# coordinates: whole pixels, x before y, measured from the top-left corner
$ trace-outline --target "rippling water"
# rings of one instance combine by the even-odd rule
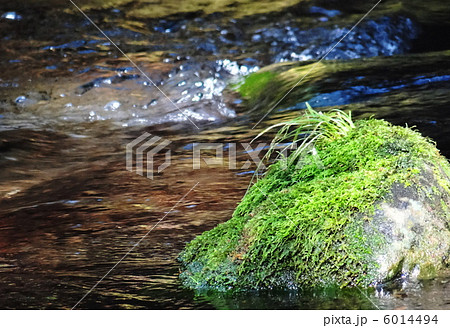
[[[198,13],[197,1],[188,1],[179,9],[172,0],[157,8],[140,1],[80,1],[80,5],[140,68],[135,67],[100,33],[73,8],[58,1],[22,1],[0,5],[0,196],[0,308],[70,308],[162,218],[156,228],[79,304],[80,308],[294,308],[449,308],[449,276],[407,287],[404,291],[384,294],[371,290],[262,291],[237,294],[196,293],[182,288],[178,280],[177,256],[188,240],[228,219],[245,192],[254,168],[241,168],[250,158],[242,149],[237,152],[237,169],[229,169],[226,165],[208,166],[203,163],[200,170],[192,169],[192,145],[199,142],[250,142],[259,130],[250,129],[263,113],[245,111],[240,99],[223,93],[225,86],[270,63],[320,58],[329,43],[348,29],[348,22],[359,16],[358,8],[303,7],[300,1],[265,3],[255,6],[223,1]],[[423,133],[434,138],[445,155],[450,156],[448,76],[441,72],[447,67],[434,65],[427,72],[443,78],[429,82],[414,73],[406,81],[390,80],[381,70],[370,74],[370,79],[379,81],[361,89],[357,84],[336,90],[325,88],[311,99],[318,106],[349,105],[359,118],[374,114],[400,124],[416,125]],[[387,16],[379,14],[368,20],[333,55],[334,60],[400,54],[424,48],[420,23],[404,14]],[[125,145],[145,131],[171,141],[172,165],[151,180],[127,171],[125,165]],[[299,115],[300,105],[273,113],[258,129]],[[173,210],[169,210],[198,182],[198,186]],[[165,160],[163,155],[155,157],[158,164]],[[343,77],[334,83],[345,85]],[[244,8],[250,16],[241,15]],[[201,128],[195,128],[188,118]]]

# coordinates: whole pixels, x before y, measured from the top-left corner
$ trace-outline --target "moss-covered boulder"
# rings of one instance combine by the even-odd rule
[[[450,236],[450,164],[440,154],[432,142],[411,129],[392,125],[382,120],[359,120],[349,132],[334,138],[316,139],[313,150],[306,153],[290,165],[283,165],[282,161],[275,162],[262,178],[251,187],[236,209],[231,219],[191,241],[180,255],[183,271],[180,276],[186,286],[198,289],[240,290],[262,288],[337,285],[352,285],[367,286],[403,275],[425,278],[433,277],[449,264]]]

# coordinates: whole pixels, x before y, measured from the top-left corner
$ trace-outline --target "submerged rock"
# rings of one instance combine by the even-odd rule
[[[268,44],[277,40],[277,43],[284,42],[283,46],[289,50],[277,51],[273,61],[276,62],[317,59],[326,56],[325,59],[352,59],[364,57],[381,56],[389,56],[406,53],[410,50],[413,40],[419,35],[419,28],[411,19],[403,17],[389,17],[385,16],[374,20],[369,20],[356,27],[342,42],[336,43],[336,41],[343,37],[351,29],[335,26],[332,28],[319,27],[308,30],[301,30],[297,28],[290,28],[286,31],[280,31],[276,39],[268,37],[268,40],[264,40]],[[331,47],[335,45],[334,49],[330,52]],[[270,35],[269,30],[264,33]],[[278,49],[284,49],[278,45]]]
[[[230,220],[199,236],[188,244],[179,257],[183,267],[180,277],[186,286],[197,289],[237,290],[280,287],[290,288],[338,285],[357,285],[365,287],[400,277],[419,278],[432,278],[449,265],[450,237],[450,165],[430,141],[411,129],[392,125],[382,120],[359,120],[346,134],[317,139],[313,150],[294,160],[291,154],[286,163],[279,161],[272,165],[264,176],[249,189]]]

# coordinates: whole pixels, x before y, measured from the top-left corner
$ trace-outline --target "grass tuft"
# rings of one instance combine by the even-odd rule
[[[276,159],[288,160],[287,166],[297,163],[308,151],[314,150],[315,143],[328,142],[335,140],[348,134],[355,126],[351,116],[351,112],[347,113],[338,109],[334,109],[326,113],[316,111],[306,102],[307,108],[304,115],[290,121],[276,124],[267,128],[255,137],[252,142],[273,129],[277,129],[278,131],[272,141],[268,150],[262,161],[268,161],[272,156],[275,151],[279,151]],[[282,157],[289,149],[295,149],[288,158]],[[280,149],[279,144],[288,144]]]

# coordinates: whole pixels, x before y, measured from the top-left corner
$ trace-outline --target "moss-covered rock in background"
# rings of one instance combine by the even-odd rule
[[[395,126],[381,120],[362,120],[346,135],[332,140],[328,139],[315,142],[315,152],[306,154],[297,164],[284,167],[280,161],[272,165],[264,177],[251,187],[235,211],[230,220],[199,236],[187,245],[179,258],[184,268],[180,276],[186,286],[197,289],[214,288],[219,290],[332,285],[354,285],[367,286],[376,282],[389,280],[401,274],[427,278],[432,277],[449,264],[450,234],[449,228],[450,218],[450,166],[445,158],[440,155],[434,144],[411,129]]]
[[[383,94],[387,99],[389,112],[398,110],[410,102],[424,97],[423,104],[428,106],[431,102],[434,106],[444,97],[434,94],[432,103],[426,96],[426,86],[435,90],[440,84],[449,80],[450,70],[450,51],[444,51],[402,56],[379,57],[339,61],[330,60],[318,62],[311,61],[289,62],[275,64],[267,66],[248,76],[239,83],[232,85],[240,98],[244,99],[246,110],[250,111],[266,113],[271,109],[276,110],[290,108],[303,109],[304,102],[308,101],[313,107],[341,106],[363,102],[360,110],[365,111],[366,101],[376,96],[376,114],[381,115],[380,108],[383,103]],[[389,70],[389,77],[384,73]],[[412,94],[406,93],[412,90]],[[400,100],[394,99],[400,96]]]

